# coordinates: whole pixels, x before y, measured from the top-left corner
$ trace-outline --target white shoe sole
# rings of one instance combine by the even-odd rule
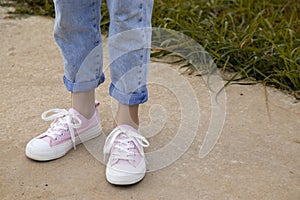
[[[70,140],[52,147],[49,150],[49,152],[45,153],[38,152],[31,147],[31,141],[27,144],[26,149],[26,156],[30,158],[31,159],[39,161],[47,161],[59,158],[67,154],[73,147],[73,145],[70,138]],[[101,135],[101,125],[99,124],[75,137],[75,145],[88,141],[100,135]]]
[[[106,169],[106,178],[109,183],[116,185],[130,185],[135,184],[139,182],[145,177],[146,173],[146,168],[145,164],[144,166],[142,165],[140,169],[135,169],[134,172],[132,168],[130,171],[126,171],[126,169],[123,169],[123,170],[110,167],[107,164]]]
[[[144,174],[139,177],[134,178],[136,179],[126,180],[122,180],[118,177],[114,177],[109,175],[110,174],[106,174],[106,179],[110,184],[117,185],[132,185],[137,183],[141,181],[145,176],[145,174]]]

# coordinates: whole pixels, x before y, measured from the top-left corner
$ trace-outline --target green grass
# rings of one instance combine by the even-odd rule
[[[219,68],[226,72],[234,72],[235,75],[229,78],[231,80],[239,80],[249,78],[265,84],[290,91],[300,91],[300,4],[298,0],[156,0],[152,20],[153,27],[160,27],[179,31],[190,37],[202,45],[210,54]],[[16,0],[18,3],[16,13],[47,15],[54,16],[53,6],[52,1],[32,0]],[[107,30],[109,22],[107,10],[104,3],[103,8],[103,17],[101,25],[103,30]],[[195,67],[194,65],[186,65],[191,69]]]

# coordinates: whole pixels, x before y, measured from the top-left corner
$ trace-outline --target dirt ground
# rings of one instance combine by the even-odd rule
[[[180,116],[189,105],[189,96],[177,97],[191,91],[197,98],[194,116],[200,116],[195,135],[186,130],[179,142],[191,141],[183,155],[171,162],[162,154],[153,158],[160,160],[155,165],[165,164],[157,170],[154,165],[143,181],[131,187],[115,187],[105,181],[105,166],[101,160],[104,137],[112,130],[112,110],[115,104],[108,95],[109,79],[109,70],[105,66],[106,82],[97,89],[97,98],[101,103],[99,110],[102,119],[103,135],[87,144],[78,146],[76,150],[71,150],[65,157],[49,162],[36,162],[26,158],[24,152],[26,144],[32,137],[47,129],[49,124],[40,118],[41,113],[52,108],[68,108],[70,104],[70,94],[66,91],[62,82],[63,68],[62,58],[52,36],[53,28],[53,18],[33,17],[18,19],[6,19],[5,8],[0,8],[0,83],[1,87],[0,128],[0,160],[0,199],[111,199],[197,199],[220,200],[228,199],[293,200],[300,200],[300,103],[293,98],[273,88],[267,88],[269,116],[266,105],[264,87],[260,85],[245,86],[233,85],[226,89],[226,118],[221,134],[212,151],[203,158],[199,158],[199,151],[209,127],[212,109],[208,88],[200,77],[180,75],[178,72],[174,80],[169,75],[177,70],[174,66],[152,62],[150,72],[149,101],[141,107],[141,119],[144,132],[151,144],[147,152],[157,152],[178,137],[178,130],[187,124],[194,130],[198,118],[188,119]],[[185,79],[191,88],[180,88],[181,93],[175,91],[178,79]],[[104,63],[109,63],[106,49],[104,55]],[[166,84],[161,80],[167,80]]]

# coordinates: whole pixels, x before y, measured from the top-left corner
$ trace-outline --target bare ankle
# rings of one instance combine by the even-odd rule
[[[88,119],[92,118],[93,115],[95,111],[95,90],[91,90],[84,92],[72,93],[72,108],[73,108],[79,112],[82,115]]]
[[[139,122],[138,111],[139,105],[130,106],[119,103],[117,114],[114,121],[114,127],[118,126],[119,125],[127,125],[131,126],[136,129],[140,128],[139,127]]]

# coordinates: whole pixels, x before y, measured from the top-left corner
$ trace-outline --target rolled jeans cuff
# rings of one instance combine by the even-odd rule
[[[104,82],[105,78],[104,73],[102,73],[99,78],[91,81],[85,82],[73,82],[67,79],[66,76],[63,76],[63,80],[67,90],[75,93],[76,92],[82,92],[97,88],[100,84]]]
[[[139,88],[136,92],[130,93],[125,93],[119,90],[112,84],[111,83],[109,90],[110,96],[111,96],[117,100],[118,102],[122,104],[131,106],[144,103],[145,102],[148,100],[148,91],[146,86],[145,85]]]

